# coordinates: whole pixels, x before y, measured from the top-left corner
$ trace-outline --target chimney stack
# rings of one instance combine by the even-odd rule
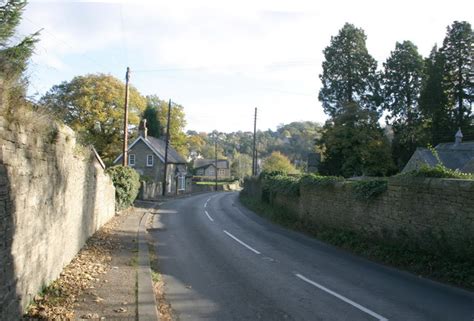
[[[140,122],[139,129],[139,135],[145,139],[147,139],[147,131],[148,131],[146,123],[147,122],[146,119],[144,119]]]
[[[459,128],[455,136],[455,145],[457,145],[461,143],[462,143],[463,134],[462,133],[460,128]]]

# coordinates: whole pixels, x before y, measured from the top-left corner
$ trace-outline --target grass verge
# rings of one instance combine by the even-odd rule
[[[256,213],[280,225],[309,235],[318,239],[374,261],[396,267],[416,274],[425,277],[463,287],[470,290],[474,289],[474,263],[467,258],[461,259],[438,254],[438,255],[425,251],[415,247],[409,242],[393,245],[395,243],[385,242],[380,239],[360,234],[354,232],[335,229],[318,229],[313,224],[299,220],[296,216],[279,208],[275,209],[269,205],[256,200],[253,198],[242,195],[240,197],[241,203]]]

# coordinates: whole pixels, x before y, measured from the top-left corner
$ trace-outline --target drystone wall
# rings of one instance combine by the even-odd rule
[[[387,190],[375,198],[368,200],[360,200],[356,198],[351,182],[339,182],[329,186],[300,186],[299,196],[280,195],[274,192],[267,201],[272,206],[279,209],[283,209],[295,215],[306,224],[310,224],[318,229],[331,228],[358,232],[371,237],[382,239],[393,243],[410,241],[415,242],[417,246],[428,251],[436,252],[442,249],[447,252],[464,256],[474,256],[473,250],[474,238],[474,180],[468,180],[425,178],[393,178],[388,180]],[[245,182],[244,193],[262,202],[262,181],[257,179],[250,179]]]
[[[88,149],[76,144],[75,134],[71,129],[51,123],[49,128],[42,127],[41,122],[34,125],[21,126],[0,116],[0,231],[2,235],[0,242],[0,320],[17,320],[37,292],[43,287],[58,277],[63,267],[70,262],[92,234],[115,214],[115,191],[112,182],[93,153]]]

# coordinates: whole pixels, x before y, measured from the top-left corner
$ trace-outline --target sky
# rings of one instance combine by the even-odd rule
[[[126,67],[131,69],[131,84],[144,95],[154,94],[165,100],[169,99],[184,106],[187,124],[186,129],[209,132],[215,129],[224,132],[253,130],[254,107],[258,107],[257,128],[264,130],[295,121],[311,121],[323,123],[327,118],[317,97],[321,84],[319,76],[322,72],[323,50],[347,21],[366,31],[368,52],[377,60],[380,69],[398,41],[411,40],[418,48],[421,55],[427,56],[434,44],[441,45],[446,33],[446,27],[456,20],[473,22],[474,0],[432,1],[400,0],[395,1],[343,0],[322,1],[292,0],[243,0],[233,1],[211,0],[87,1],[54,1],[30,0],[18,31],[17,39],[42,29],[40,39],[28,70],[30,81],[29,93],[33,99],[38,99],[53,86],[76,76],[94,73],[107,73],[124,80]]]

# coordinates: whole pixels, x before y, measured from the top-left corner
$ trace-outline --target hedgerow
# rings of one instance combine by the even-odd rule
[[[322,176],[314,174],[307,174],[301,177],[301,185],[304,186],[323,187],[334,186],[337,182],[341,182],[345,180],[343,177],[333,176]]]
[[[296,176],[277,175],[275,176],[268,176],[262,180],[263,184],[262,186],[264,190],[283,195],[292,196],[299,196],[300,177]]]

